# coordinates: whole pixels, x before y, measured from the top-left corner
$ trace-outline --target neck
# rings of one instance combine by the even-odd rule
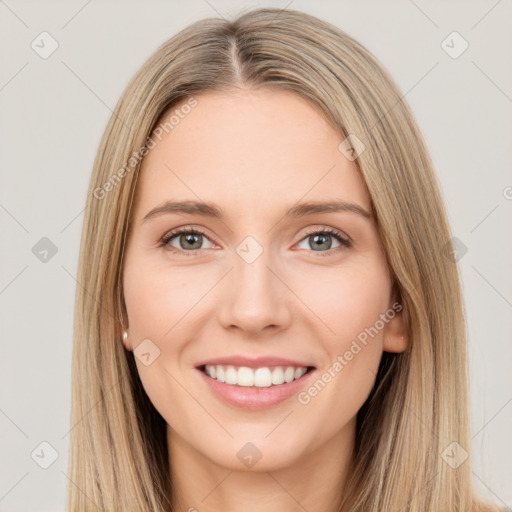
[[[254,512],[264,510],[268,512],[295,512],[300,509],[310,512],[338,512],[343,488],[352,464],[352,456],[355,439],[355,418],[350,423],[318,449],[313,452],[304,454],[288,467],[280,467],[270,471],[257,471],[253,470],[241,471],[220,466],[196,450],[171,428],[167,428],[167,435],[173,494],[173,511],[196,512],[230,512],[235,511]]]

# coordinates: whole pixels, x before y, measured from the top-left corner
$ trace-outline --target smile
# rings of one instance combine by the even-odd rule
[[[302,390],[317,372],[314,366],[261,366],[255,363],[254,367],[223,364],[204,364],[196,367],[206,387],[219,399],[223,402],[238,409],[255,410],[267,409],[287,400]]]
[[[202,369],[206,375],[219,382],[236,386],[264,388],[281,385],[287,383],[300,379],[308,371],[308,367],[281,366],[252,368],[244,366],[237,367],[230,365],[205,365]]]

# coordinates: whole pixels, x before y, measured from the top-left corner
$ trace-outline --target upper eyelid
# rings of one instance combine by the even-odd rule
[[[342,230],[335,228],[327,226],[323,226],[323,227],[316,228],[312,228],[305,233],[301,239],[301,240],[305,237],[310,235],[316,233],[326,232],[332,235],[337,235],[344,239],[345,239],[350,242],[352,242],[352,238]]]

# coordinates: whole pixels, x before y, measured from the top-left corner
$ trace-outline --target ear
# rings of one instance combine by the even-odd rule
[[[122,341],[125,347],[128,351],[133,351],[133,346],[131,340],[130,335],[127,329],[122,328]]]
[[[386,325],[384,331],[384,335],[383,350],[387,352],[399,353],[405,351],[408,346],[408,331],[405,320],[404,306],[396,285],[393,285],[389,307],[387,315],[390,319]]]

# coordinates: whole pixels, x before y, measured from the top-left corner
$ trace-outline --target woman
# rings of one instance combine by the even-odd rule
[[[107,127],[94,163],[83,230],[77,292],[73,373],[73,396],[69,510],[140,511],[210,510],[409,511],[496,511],[473,497],[470,475],[465,331],[458,273],[450,248],[450,234],[431,161],[413,117],[392,78],[361,44],[331,25],[302,12],[260,8],[231,21],[208,19],[193,24],[162,45],[129,83]]]

